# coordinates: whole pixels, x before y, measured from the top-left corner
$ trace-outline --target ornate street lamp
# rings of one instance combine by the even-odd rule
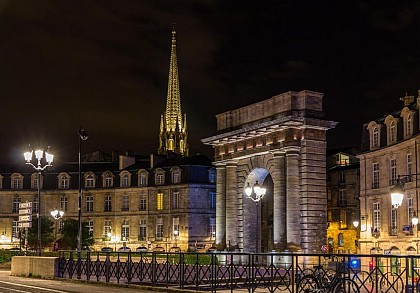
[[[37,242],[37,255],[40,256],[42,255],[41,229],[41,219],[40,215],[41,209],[41,198],[40,194],[41,176],[41,172],[45,170],[48,167],[52,166],[54,156],[49,152],[49,146],[48,150],[44,152],[43,150],[39,149],[35,151],[35,158],[37,161],[36,165],[32,163],[34,153],[33,149],[24,153],[24,157],[26,161],[26,164],[32,166],[37,172],[37,190],[38,210],[37,217],[38,221]],[[43,159],[47,162],[43,167],[41,161]]]
[[[391,203],[393,208],[398,208],[402,203],[404,195],[404,190],[403,185],[399,177],[398,177],[397,181],[395,186],[394,186],[390,189],[391,193]]]
[[[359,220],[357,219],[356,218],[353,222],[353,226],[356,228],[358,228],[359,224]]]
[[[259,211],[258,204],[260,200],[262,200],[266,192],[266,188],[263,187],[259,185],[258,180],[252,188],[249,183],[248,181],[246,188],[245,186],[245,193],[249,199],[256,203],[256,253],[258,253],[259,232]]]
[[[179,233],[179,231],[178,230],[174,230],[173,233],[174,233],[175,247],[177,247],[177,241]]]
[[[64,213],[64,211],[58,210],[56,209],[50,212],[52,217],[56,220],[57,220],[63,217]]]

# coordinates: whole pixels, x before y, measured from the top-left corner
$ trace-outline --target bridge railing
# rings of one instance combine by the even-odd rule
[[[261,253],[257,254],[228,252],[197,253],[157,252],[88,252],[78,261],[76,252],[70,251],[61,251],[59,255],[59,265],[57,277],[120,283],[127,284],[136,284],[159,287],[212,291],[227,290],[232,291],[247,288],[251,292],[258,290],[266,290],[270,292],[299,292],[299,283],[305,275],[314,275],[317,269],[317,278],[327,279],[338,272],[345,278],[350,279],[356,284],[359,292],[420,292],[420,255],[393,255],[317,254],[281,253]],[[320,271],[323,276],[319,277]]]

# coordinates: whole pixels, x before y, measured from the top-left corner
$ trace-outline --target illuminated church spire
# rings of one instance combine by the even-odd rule
[[[187,133],[186,120],[186,114],[182,117],[179,84],[178,67],[176,49],[176,32],[174,27],[172,30],[172,36],[171,51],[169,73],[168,87],[166,107],[164,115],[161,116],[159,140],[160,140],[158,154],[165,154],[169,151],[184,155],[188,155]]]

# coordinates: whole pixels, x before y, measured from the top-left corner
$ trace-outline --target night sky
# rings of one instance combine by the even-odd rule
[[[416,96],[420,85],[420,1],[414,1],[206,1],[74,0],[70,1],[48,0],[0,0],[0,138],[0,163],[23,162],[22,152],[30,142],[34,147],[51,145],[57,160],[76,160],[78,149],[78,128],[83,125],[91,136],[83,145],[84,151],[130,150],[145,155],[157,151],[160,114],[164,112],[167,88],[172,24],[176,23],[182,111],[187,113],[190,153],[213,154],[212,149],[199,141],[216,133],[216,114],[263,100],[286,91],[314,90],[325,93],[324,104],[327,119],[340,122],[338,128],[329,132],[328,140],[329,148],[359,146],[362,124],[402,106],[399,100],[407,92]]]

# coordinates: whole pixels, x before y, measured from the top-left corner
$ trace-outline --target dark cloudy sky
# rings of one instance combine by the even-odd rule
[[[324,102],[327,118],[341,123],[329,135],[330,148],[359,145],[361,124],[401,106],[398,98],[408,92],[416,95],[420,85],[420,1],[202,1],[78,0],[0,0],[0,162],[22,162],[21,152],[27,144],[52,145],[55,155],[64,160],[77,160],[78,126],[87,127],[90,137],[84,145],[85,150],[132,150],[141,154],[156,152],[158,145],[158,131],[160,115],[165,109],[172,23],[176,23],[182,111],[187,113],[191,153],[213,154],[210,148],[201,145],[200,140],[216,133],[216,114],[260,101],[289,90],[313,90],[325,93]]]

